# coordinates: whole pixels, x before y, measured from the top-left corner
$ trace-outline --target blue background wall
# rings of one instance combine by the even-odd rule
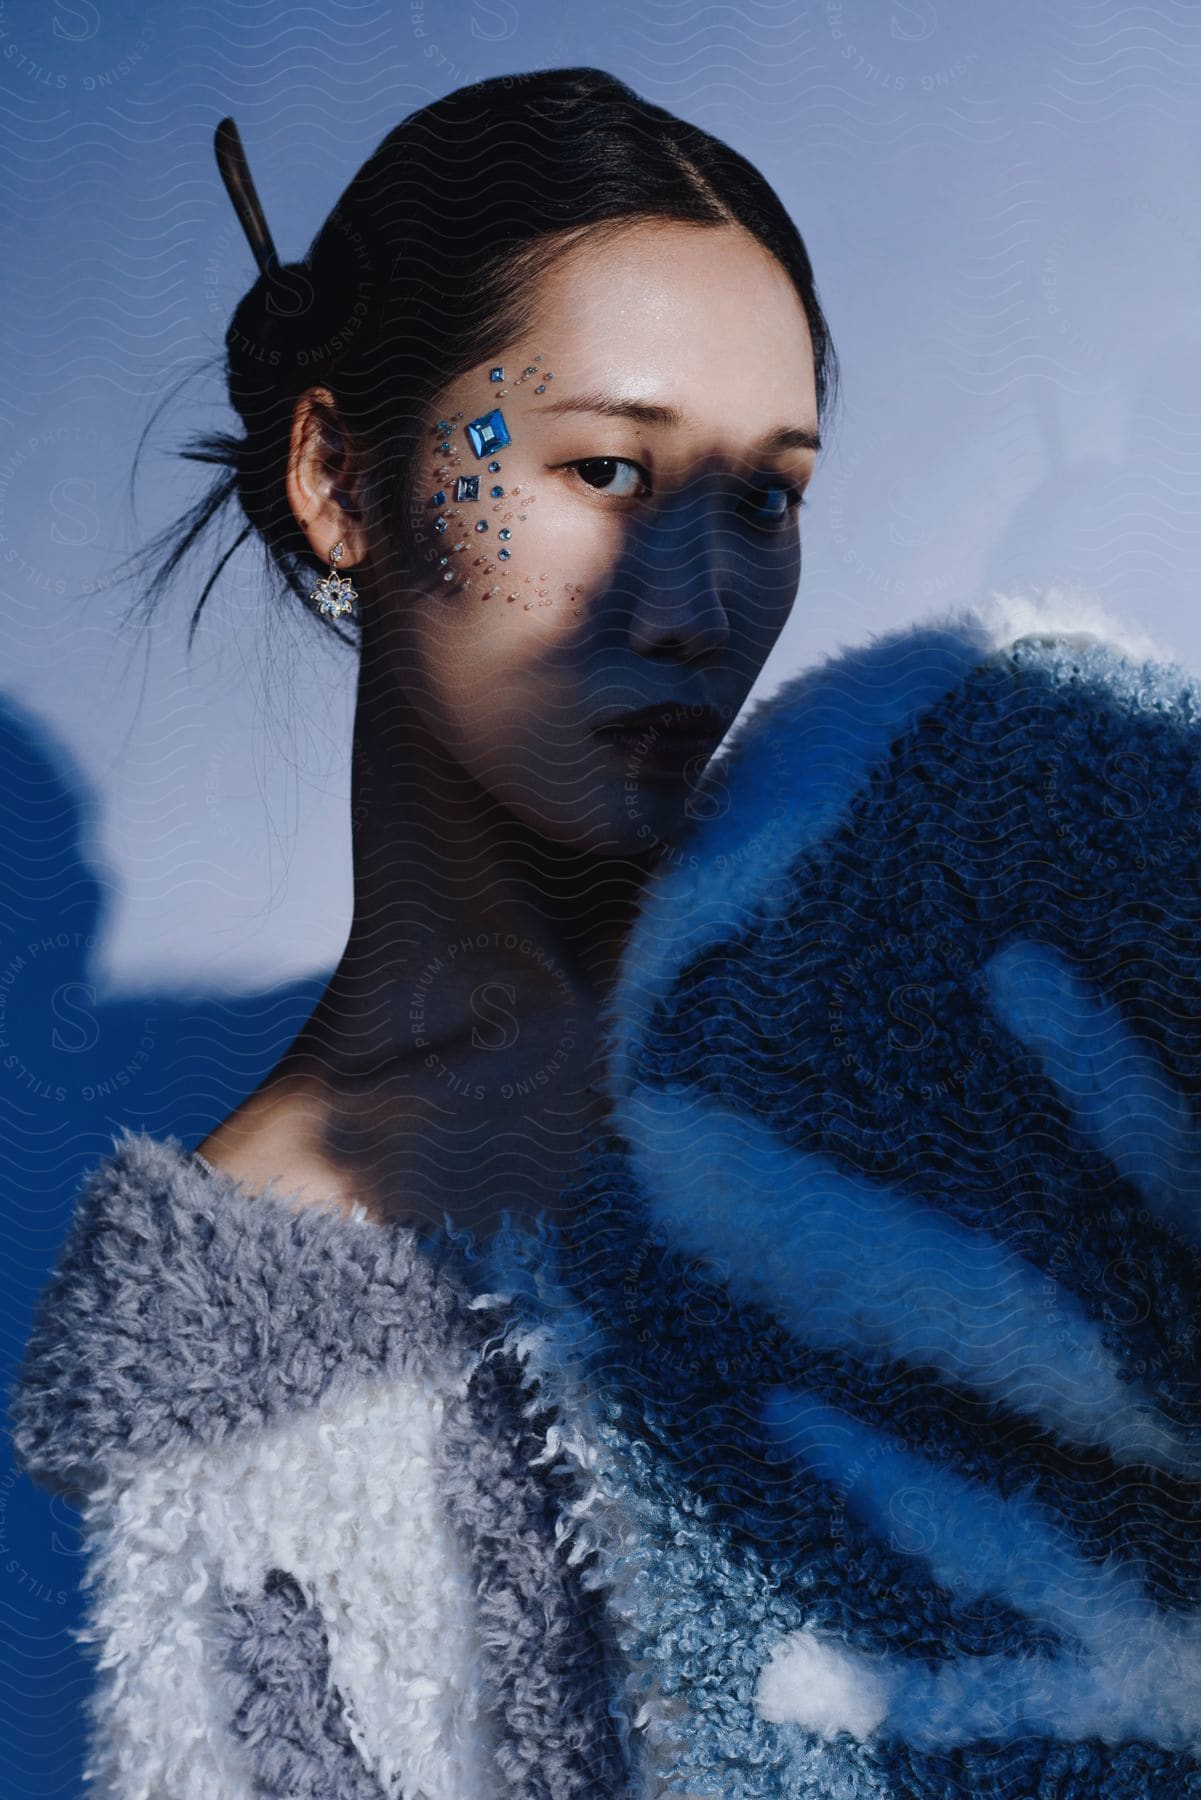
[[[401,116],[480,75],[595,63],[733,143],[765,169],[804,231],[845,371],[844,403],[809,497],[800,599],[757,692],[838,644],[954,601],[1062,589],[1158,651],[1201,670],[1201,312],[1201,209],[1198,205],[1201,12],[1184,1],[1132,7],[1105,0],[753,0],[736,8],[686,0],[444,0],[319,4],[35,0],[0,8],[4,381],[0,389],[0,762],[0,1150],[10,1267],[1,1348],[6,1383],[82,1174],[125,1122],[195,1141],[262,1079],[311,1008],[349,924],[348,754],[354,668],[304,620],[264,616],[251,559],[232,565],[188,659],[183,638],[195,593],[185,584],[146,639],[121,626],[131,595],[112,581],[118,560],[195,493],[198,474],[168,454],[197,425],[227,423],[214,366],[229,313],[255,271],[212,162],[213,124],[236,116],[281,255],[298,256],[355,168]],[[85,1664],[69,1633],[80,1617],[74,1515],[7,1468],[0,1482],[0,1588],[6,1644],[0,1708],[15,1794],[77,1793]],[[131,509],[128,470],[153,404],[186,375],[192,378],[159,426]]]

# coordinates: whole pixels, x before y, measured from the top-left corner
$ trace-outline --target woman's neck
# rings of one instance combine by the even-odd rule
[[[491,797],[393,692],[379,705],[363,682],[356,714],[351,793],[354,866],[354,913],[347,944],[313,1021],[333,1067],[410,1054],[422,1044],[455,1035],[471,1017],[483,985],[501,978],[551,1005],[570,996],[593,1014],[612,985],[655,856],[617,857],[583,851],[548,838]]]

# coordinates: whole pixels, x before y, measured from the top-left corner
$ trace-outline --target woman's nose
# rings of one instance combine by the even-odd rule
[[[643,656],[673,656],[682,661],[694,661],[725,648],[731,631],[722,593],[724,562],[719,497],[702,483],[693,492],[665,498],[642,525],[634,551],[634,589],[630,625],[630,645]]]

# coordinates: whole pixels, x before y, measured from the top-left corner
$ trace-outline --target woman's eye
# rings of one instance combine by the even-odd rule
[[[651,491],[642,466],[632,459],[596,456],[571,461],[563,466],[573,470],[592,491],[610,494],[622,499],[639,498]],[[747,490],[741,502],[758,528],[777,529],[786,524],[793,512],[806,503],[800,489],[781,483],[763,485]]]
[[[786,523],[794,511],[808,503],[798,488],[783,485],[777,486],[771,485],[748,490],[747,502],[754,524],[769,528],[777,528]]]
[[[576,470],[583,481],[595,491],[615,494],[621,498],[637,497],[637,489],[631,482],[628,473],[623,479],[618,472],[625,470],[643,477],[642,487],[647,485],[640,465],[631,459],[611,457],[592,457],[575,460],[565,465]]]

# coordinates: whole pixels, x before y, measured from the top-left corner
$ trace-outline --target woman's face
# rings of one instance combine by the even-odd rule
[[[742,229],[645,222],[575,247],[541,281],[523,337],[448,386],[437,400],[418,477],[412,527],[420,574],[376,558],[389,674],[458,763],[511,811],[552,838],[603,853],[636,854],[669,844],[687,820],[689,797],[707,760],[739,710],[789,615],[802,567],[798,501],[815,468],[818,423],[812,345],[801,302],[783,268]],[[621,714],[668,708],[663,718],[614,726]],[[473,423],[498,412],[501,442]]]

